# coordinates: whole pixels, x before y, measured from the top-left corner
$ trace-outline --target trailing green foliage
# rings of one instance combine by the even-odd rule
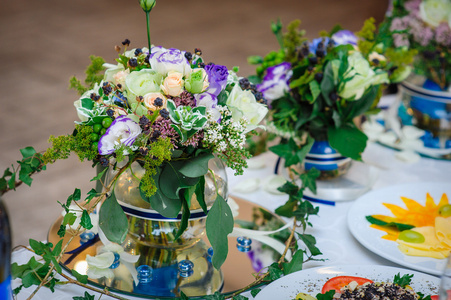
[[[92,55],[90,56],[91,64],[87,68],[85,72],[86,76],[85,81],[84,79],[84,84],[78,79],[75,76],[70,79],[70,84],[69,88],[74,89],[78,92],[79,96],[83,94],[87,91],[93,88],[96,83],[100,82],[104,78],[103,74],[98,74],[105,69],[104,68],[103,65],[105,62],[103,58]]]

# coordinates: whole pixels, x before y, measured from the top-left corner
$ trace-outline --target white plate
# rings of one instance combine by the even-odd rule
[[[392,216],[391,211],[384,207],[382,203],[389,203],[405,207],[400,197],[403,196],[413,199],[424,206],[426,198],[426,193],[430,194],[437,204],[444,192],[451,197],[451,184],[447,183],[411,183],[409,184],[397,185],[375,190],[372,191],[360,197],[351,207],[348,213],[348,227],[355,238],[365,247],[372,252],[400,265],[420,271],[436,275],[440,275],[444,269],[446,260],[423,257],[418,257],[405,255],[397,248],[398,243],[380,238],[386,233],[370,227],[370,223],[364,218],[369,215],[379,214]]]
[[[344,265],[340,266],[321,267],[302,270],[283,277],[273,282],[263,289],[254,300],[282,299],[286,300],[295,298],[297,294],[301,292],[309,294],[315,297],[317,293],[321,292],[322,287],[327,280],[333,277],[342,275],[349,276],[357,276],[367,278],[377,282],[392,282],[395,275],[401,272],[401,276],[407,274],[414,274],[411,285],[415,292],[420,292],[426,295],[437,294],[440,281],[439,278],[429,275],[409,270],[392,267],[369,265]]]

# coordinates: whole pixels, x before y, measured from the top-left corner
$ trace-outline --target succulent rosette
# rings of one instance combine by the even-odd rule
[[[285,167],[301,163],[315,141],[328,141],[333,148],[344,156],[359,160],[366,145],[367,138],[354,123],[353,119],[375,109],[383,88],[391,83],[403,80],[409,71],[408,65],[409,59],[405,49],[396,49],[385,43],[386,38],[381,35],[374,24],[374,20],[368,20],[358,34],[336,27],[329,33],[322,33],[321,36],[310,41],[304,37],[305,31],[298,29],[299,20],[289,24],[287,33],[282,34],[282,25],[273,26],[276,35],[281,46],[279,51],[274,51],[264,57],[251,57],[249,61],[261,64],[257,69],[257,75],[249,78],[256,84],[256,88],[270,103],[270,112],[268,119],[268,130],[280,137],[281,143],[269,149],[285,159]]]
[[[190,196],[196,189],[196,196],[204,191],[201,178],[208,172],[208,161],[215,156],[223,159],[226,164],[240,174],[246,166],[246,160],[250,155],[244,146],[247,134],[258,127],[268,111],[264,97],[253,87],[240,84],[245,79],[238,77],[234,71],[228,70],[226,66],[204,63],[199,48],[192,53],[170,48],[158,47],[127,49],[131,41],[125,40],[123,44],[125,48],[117,60],[118,64],[103,64],[105,71],[74,104],[80,118],[76,132],[83,132],[89,145],[83,145],[86,152],[84,156],[105,167],[121,165],[138,160],[142,162],[145,171],[140,184],[140,193],[145,201],[150,202],[154,207],[155,199],[165,202],[165,206],[157,205],[153,208],[166,217],[174,218],[180,213],[189,215],[189,210],[183,209],[191,200]],[[122,243],[117,238],[117,226],[113,231],[109,227],[111,222],[100,221],[101,227],[106,237],[115,243]],[[215,266],[220,267],[227,253],[211,242],[217,255],[214,259]],[[181,187],[169,196],[163,195],[159,189],[160,184]],[[112,255],[101,253],[98,257],[108,256],[109,261],[98,265],[99,274],[103,274],[100,269],[110,263]],[[164,168],[170,169],[174,176],[161,178]],[[221,217],[233,223],[232,216],[221,210]],[[224,234],[210,229],[211,235]],[[193,179],[176,182],[187,176]],[[182,222],[188,222],[188,217],[183,217]],[[227,205],[218,193],[218,199]],[[121,229],[126,232],[127,228]]]

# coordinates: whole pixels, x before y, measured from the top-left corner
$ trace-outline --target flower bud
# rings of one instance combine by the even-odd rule
[[[156,0],[140,0],[140,5],[142,9],[146,12],[150,12],[152,10],[156,3]]]

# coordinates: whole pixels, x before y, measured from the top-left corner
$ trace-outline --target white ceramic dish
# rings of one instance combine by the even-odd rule
[[[411,285],[416,292],[420,292],[426,295],[437,294],[440,281],[437,277],[410,270],[393,267],[369,265],[343,265],[339,266],[321,267],[302,270],[283,277],[273,282],[266,287],[256,296],[255,300],[284,299],[284,300],[295,299],[296,295],[301,292],[309,294],[315,297],[317,293],[321,292],[322,287],[327,280],[333,277],[342,275],[349,276],[355,276],[364,277],[379,282],[392,282],[395,275],[399,273],[402,275],[409,274],[414,274]]]
[[[381,203],[389,203],[405,207],[400,197],[407,197],[413,199],[424,206],[426,198],[426,193],[430,194],[437,204],[444,192],[451,197],[451,183],[412,183],[410,184],[396,185],[371,191],[357,199],[348,212],[348,227],[354,237],[365,247],[372,252],[400,265],[420,271],[436,275],[440,275],[444,269],[446,260],[423,257],[408,256],[402,253],[398,248],[396,242],[386,240],[381,238],[386,232],[369,227],[370,223],[364,218],[369,215],[380,214],[392,216],[392,213]]]

